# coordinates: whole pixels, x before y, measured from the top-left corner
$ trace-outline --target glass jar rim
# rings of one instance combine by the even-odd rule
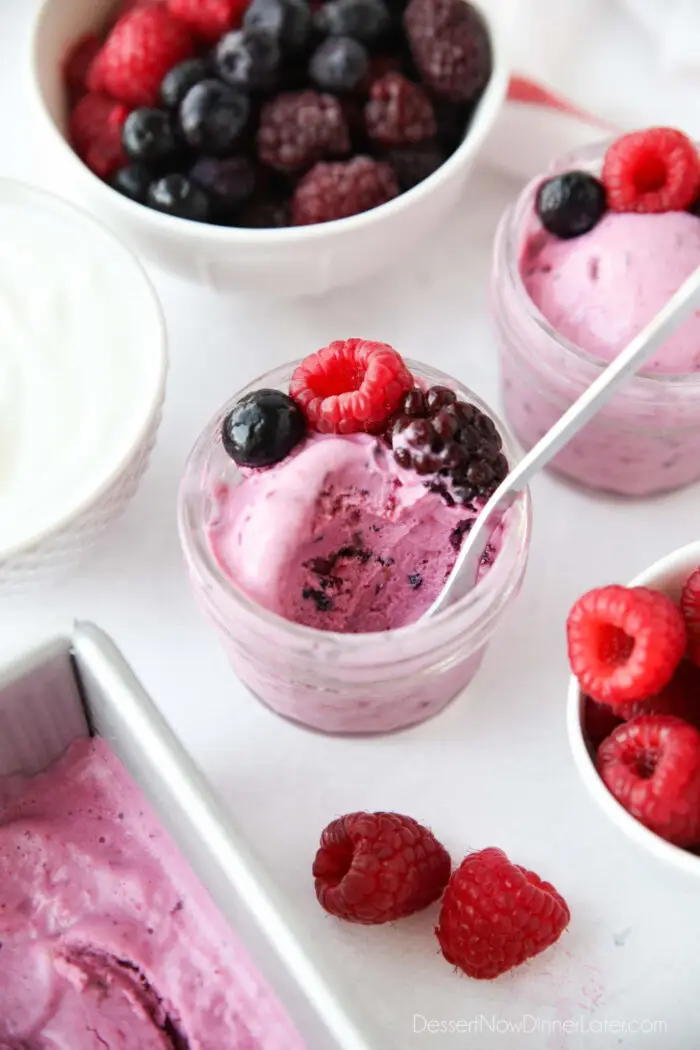
[[[223,419],[235,402],[255,389],[277,386],[301,361],[292,361],[259,376],[234,395],[212,418],[202,432],[188,458],[178,497],[178,527],[183,553],[189,569],[209,590],[213,589],[262,624],[284,633],[286,637],[306,646],[337,648],[356,653],[372,647],[389,645],[391,641],[404,642],[417,635],[432,637],[446,627],[452,626],[472,610],[479,610],[479,623],[490,621],[517,591],[524,573],[531,536],[531,497],[528,489],[523,492],[509,512],[510,525],[505,531],[513,564],[504,570],[500,555],[475,587],[464,597],[432,617],[419,619],[411,624],[388,631],[349,633],[326,631],[293,622],[262,606],[248,595],[221,571],[207,543],[203,541],[204,531],[196,512],[201,502],[187,489],[193,480],[201,480],[213,443],[217,439]],[[506,427],[489,405],[452,376],[434,367],[405,357],[405,362],[414,374],[426,374],[426,369],[435,380],[451,386],[467,396],[480,409],[491,416],[501,435],[506,454],[511,463],[518,459],[515,444]],[[489,581],[504,576],[500,588],[492,584],[489,595]]]
[[[542,334],[582,364],[599,373],[603,372],[609,363],[594,356],[557,331],[536,306],[526,289],[520,269],[520,249],[523,224],[531,208],[535,194],[543,179],[563,170],[581,170],[600,175],[604,154],[617,137],[610,137],[565,153],[554,160],[547,171],[539,174],[529,181],[503,214],[496,236],[494,247],[494,258],[500,262],[517,297],[518,304],[527,320]],[[640,370],[634,377],[635,383],[650,391],[681,387],[700,388],[700,372],[663,373]]]

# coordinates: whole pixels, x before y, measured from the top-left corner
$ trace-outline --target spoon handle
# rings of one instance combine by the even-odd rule
[[[475,585],[478,566],[489,539],[507,511],[526,487],[534,475],[558,453],[598,411],[629,376],[635,373],[663,344],[680,324],[692,314],[700,297],[700,268],[697,268],[651,321],[606,368],[548,431],[514,467],[489,499],[466,537],[444,588],[424,615],[431,616],[468,593]]]

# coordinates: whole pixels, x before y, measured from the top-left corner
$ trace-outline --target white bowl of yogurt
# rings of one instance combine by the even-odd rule
[[[0,587],[44,579],[70,564],[118,516],[136,490],[154,444],[164,398],[167,367],[166,329],[158,299],[141,264],[105,227],[75,207],[30,186],[0,178],[0,331]]]

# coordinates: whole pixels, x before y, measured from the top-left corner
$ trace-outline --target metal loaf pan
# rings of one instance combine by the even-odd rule
[[[53,763],[74,739],[92,734],[104,737],[147,798],[194,871],[250,953],[260,971],[287,1010],[310,1050],[386,1050],[386,1039],[370,1033],[368,1022],[359,1019],[350,994],[344,996],[323,977],[333,970],[319,958],[315,945],[304,945],[304,930],[297,929],[287,904],[236,833],[229,818],[111,640],[92,624],[76,624],[70,636],[56,638],[0,669],[0,775],[35,774]]]

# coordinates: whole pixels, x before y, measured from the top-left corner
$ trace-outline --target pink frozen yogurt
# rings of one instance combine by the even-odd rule
[[[365,434],[339,435],[312,434],[281,464],[250,474],[238,486],[220,491],[218,512],[208,527],[209,544],[222,570],[257,603],[287,619],[311,627],[345,633],[386,631],[416,622],[440,592],[457,556],[462,537],[477,514],[477,507],[456,504],[443,484],[441,493],[431,480],[398,466],[384,442]]]
[[[539,228],[526,240],[520,265],[524,285],[533,302],[557,332],[593,356],[609,363],[649,321],[700,264],[700,218],[688,213],[637,214],[608,212],[591,231],[575,239],[559,239]],[[661,351],[645,366],[645,371],[678,374],[700,371],[700,310],[665,343]]]
[[[302,1043],[273,995],[265,986],[248,957],[104,741],[76,741],[66,756],[42,776],[0,783],[0,1046],[4,1050],[281,1050],[302,1050]]]
[[[529,449],[549,430],[604,369],[659,310],[700,263],[700,217],[683,211],[654,214],[605,212],[592,229],[582,235],[560,240],[543,228],[536,210],[536,197],[543,180],[541,176],[528,185],[503,218],[496,238],[492,282],[493,319],[499,338],[502,392],[507,418],[524,447]],[[675,332],[639,375],[630,378],[579,434],[554,458],[553,467],[570,478],[591,487],[631,496],[644,496],[680,487],[700,478],[700,310]],[[573,171],[600,172],[604,155],[596,145],[562,158],[547,173],[547,177]]]

